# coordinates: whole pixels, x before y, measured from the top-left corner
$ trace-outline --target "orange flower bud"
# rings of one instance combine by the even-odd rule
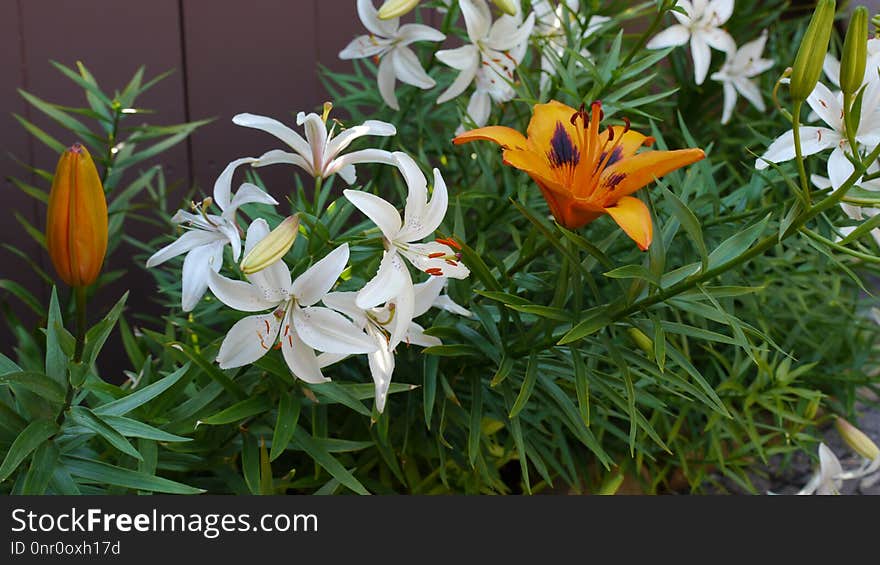
[[[108,220],[107,205],[101,180],[89,152],[83,145],[76,143],[61,154],[55,173],[48,203],[46,235],[47,249],[57,273],[64,282],[73,287],[88,286],[96,280],[101,271],[108,243]]]

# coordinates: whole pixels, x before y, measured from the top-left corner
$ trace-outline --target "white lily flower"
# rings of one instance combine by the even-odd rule
[[[818,450],[820,465],[818,470],[804,488],[796,494],[801,495],[834,495],[839,494],[842,483],[840,476],[844,472],[838,459],[834,454],[824,443],[820,443]]]
[[[389,302],[380,307],[363,309],[357,305],[357,292],[333,292],[324,297],[324,304],[346,315],[372,338],[378,347],[376,351],[368,354],[368,361],[375,388],[376,409],[379,413],[383,413],[395,364],[394,350],[397,344],[391,336],[402,335],[402,341],[409,345],[428,347],[442,344],[441,340],[433,336],[426,335],[423,328],[415,322],[407,321],[398,315],[395,301]],[[470,312],[452,301],[448,296],[440,294],[447,280],[442,277],[432,277],[426,282],[414,285],[414,305],[411,318],[421,316],[433,306],[442,308],[462,315],[471,316]]]
[[[732,115],[737,99],[737,91],[741,94],[759,111],[764,112],[766,108],[757,81],[752,78],[771,68],[774,64],[774,60],[761,58],[767,39],[767,33],[765,29],[760,37],[742,46],[734,52],[727,55],[727,60],[720,70],[711,75],[711,79],[722,83],[724,95],[723,115],[721,121],[722,125],[728,123]]]
[[[556,61],[563,57],[567,46],[567,42],[565,22],[574,22],[580,6],[580,0],[562,0],[552,3],[548,0],[532,0],[532,7],[536,17],[535,26],[533,35],[543,39],[546,43],[541,56],[541,69],[540,90],[545,90],[555,72]],[[590,17],[585,30],[581,34],[584,41],[611,18],[604,16],[595,15]],[[586,58],[591,58],[592,54],[586,48],[579,53]]]
[[[355,164],[368,162],[375,163],[394,164],[390,152],[377,149],[365,149],[341,155],[356,138],[369,135],[380,136],[396,135],[396,129],[392,124],[375,120],[368,120],[362,124],[345,129],[337,134],[335,120],[328,132],[326,122],[332,105],[326,102],[324,114],[309,113],[299,112],[297,116],[297,125],[304,126],[305,138],[291,128],[272,118],[246,113],[238,114],[232,118],[235,124],[264,131],[273,135],[293,149],[293,153],[280,150],[269,151],[251,163],[253,167],[258,167],[282,163],[296,165],[314,177],[324,178],[337,173],[351,186],[356,180]]]
[[[842,201],[840,204],[841,208],[850,219],[861,221],[866,220],[880,213],[880,208],[865,207]],[[811,181],[813,185],[820,189],[826,189],[831,187],[831,181],[826,177],[818,175],[811,175]],[[880,192],[880,178],[868,181],[861,181],[855,185],[863,189],[871,191]],[[847,236],[856,229],[856,226],[845,226],[837,228],[841,236],[838,240],[842,239]],[[880,245],[880,228],[871,229],[871,234],[879,247]],[[877,173],[880,169],[880,165],[874,163],[868,168],[867,173],[872,174]]]
[[[477,81],[477,90],[472,97],[468,107],[469,116],[479,127],[486,124],[490,108],[490,99],[498,103],[509,101],[515,96],[515,91],[511,85],[516,68],[524,57],[536,16],[531,12],[523,24],[520,16],[503,15],[493,23],[489,6],[486,0],[460,0],[460,6],[465,22],[470,43],[454,49],[441,50],[436,53],[437,59],[449,66],[460,71],[458,76],[437,100],[438,104],[454,99],[464,92],[472,82]]]
[[[240,229],[235,220],[236,211],[243,205],[253,203],[277,205],[277,201],[254,184],[243,183],[233,197],[231,190],[233,174],[239,165],[256,162],[256,158],[242,158],[229,163],[216,180],[213,191],[213,197],[193,206],[197,214],[180,210],[172,217],[171,221],[189,228],[174,242],[161,249],[149,258],[146,265],[149,269],[179,255],[186,254],[182,271],[182,309],[186,312],[192,311],[201,299],[208,287],[208,272],[219,272],[223,262],[223,252],[226,245],[231,245],[233,260],[237,262],[241,253]],[[210,214],[206,211],[213,202],[222,210],[220,215]]]
[[[357,307],[367,310],[388,302],[394,302],[400,325],[391,337],[392,347],[401,341],[406,324],[412,319],[415,306],[415,297],[411,276],[401,256],[406,258],[417,269],[436,277],[466,278],[470,271],[460,262],[460,258],[448,244],[452,240],[441,240],[425,243],[418,243],[433,233],[440,225],[446,213],[448,202],[446,185],[438,169],[434,169],[434,184],[432,198],[428,201],[427,180],[413,159],[404,153],[396,151],[395,156],[408,187],[408,194],[403,221],[395,207],[383,199],[370,193],[348,189],[344,191],[345,197],[379,227],[384,237],[385,251],[377,273],[357,294]]]
[[[374,57],[378,60],[377,78],[380,94],[387,105],[395,110],[400,110],[395,91],[396,79],[422,89],[432,89],[436,83],[423,69],[417,55],[407,46],[418,41],[443,41],[445,37],[444,33],[422,24],[407,24],[400,26],[399,16],[383,20],[378,17],[378,12],[371,0],[358,0],[357,8],[360,19],[370,34],[358,36],[344,49],[338,55],[343,60]]]
[[[702,84],[706,78],[711,61],[710,47],[730,54],[736,50],[736,45],[732,37],[720,27],[732,16],[735,0],[678,0],[677,5],[686,11],[686,15],[675,11],[671,12],[674,18],[679,22],[656,35],[645,46],[651,50],[683,45],[690,42],[691,52],[694,64],[695,81],[697,85]]]
[[[210,288],[219,300],[233,309],[245,312],[271,311],[270,313],[246,317],[233,326],[222,343],[216,360],[222,369],[235,368],[256,362],[274,347],[281,349],[283,357],[294,376],[308,383],[328,382],[320,368],[336,360],[335,355],[371,353],[378,347],[367,335],[342,315],[328,308],[316,306],[329,292],[346,266],[349,256],[348,244],[343,244],[316,263],[293,281],[285,263],[280,260],[262,271],[246,276],[248,282],[232,280],[211,271],[209,275]],[[268,223],[260,219],[253,222],[249,228],[246,240],[246,252],[269,234]],[[322,362],[316,354],[315,350],[332,354]]]
[[[827,162],[828,176],[834,189],[839,188],[854,171],[854,167],[844,153],[853,151],[846,137],[843,118],[842,96],[833,94],[821,81],[807,99],[807,103],[828,127],[802,126],[799,130],[803,156],[808,156],[829,148],[834,148]],[[855,137],[856,143],[860,146],[855,149],[861,153],[864,147],[871,151],[880,141],[880,81],[868,83],[863,98],[863,111]],[[787,161],[795,158],[795,151],[793,130],[789,130],[777,138],[756,162],[756,168],[760,170],[767,168],[769,162],[778,163]]]

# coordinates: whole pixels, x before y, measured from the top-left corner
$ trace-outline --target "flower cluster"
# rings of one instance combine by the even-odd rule
[[[759,37],[738,48],[733,37],[721,27],[730,19],[734,10],[734,0],[678,0],[677,5],[682,11],[670,11],[678,23],[666,29],[652,38],[647,44],[648,49],[658,49],[679,46],[689,43],[694,66],[694,77],[697,85],[701,85],[705,80],[711,64],[711,48],[725,53],[726,59],[722,67],[711,75],[712,80],[722,83],[724,92],[724,104],[721,124],[727,124],[732,116],[739,93],[761,111],[765,111],[766,107],[754,77],[770,69],[774,64],[773,59],[763,59],[762,55],[767,39],[767,30],[763,31]]]
[[[374,383],[376,409],[382,413],[394,368],[394,349],[400,344],[429,346],[442,344],[438,338],[428,335],[414,320],[435,306],[466,317],[471,314],[442,293],[449,278],[466,278],[470,272],[461,262],[455,239],[444,238],[422,243],[438,229],[446,214],[448,198],[446,185],[438,168],[433,171],[433,189],[430,199],[427,180],[415,161],[405,153],[370,148],[342,154],[356,138],[367,135],[388,136],[397,133],[393,125],[375,120],[337,132],[335,123],[328,128],[330,105],[326,103],[323,115],[299,113],[296,123],[304,127],[305,137],[275,119],[251,114],[235,115],[233,123],[271,133],[294,151],[272,150],[257,158],[243,158],[232,161],[217,178],[212,197],[192,205],[192,211],[180,210],[171,220],[186,229],[177,240],[155,253],[146,264],[151,268],[179,255],[185,255],[182,272],[182,307],[187,313],[196,307],[208,289],[228,308],[252,314],[234,324],[221,344],[215,361],[225,370],[253,364],[274,349],[279,350],[294,377],[312,384],[329,381],[322,369],[351,355],[367,354]],[[254,217],[244,233],[236,214],[247,204],[279,205],[277,201],[257,185],[245,182],[232,194],[233,174],[242,165],[257,167],[280,163],[295,165],[319,181],[336,173],[350,185],[356,181],[355,164],[366,162],[396,165],[409,188],[403,220],[394,205],[370,193],[355,189],[344,190],[345,198],[374,222],[383,234],[384,252],[377,274],[359,291],[334,291],[337,282],[349,265],[349,243],[341,243],[320,259],[312,257],[310,267],[294,278],[284,259],[299,231],[299,216],[291,216],[272,231],[265,218]],[[240,270],[244,280],[222,275],[226,247],[235,263],[244,255]],[[415,283],[406,263],[429,276],[426,282]]]

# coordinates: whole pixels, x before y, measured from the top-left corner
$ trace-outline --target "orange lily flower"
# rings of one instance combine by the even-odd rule
[[[599,123],[602,119],[601,102],[592,102],[589,117],[583,107],[578,111],[557,101],[536,105],[525,136],[510,127],[492,126],[471,130],[455,137],[453,143],[460,144],[476,140],[490,140],[502,146],[504,163],[524,171],[538,184],[553,215],[560,224],[570,229],[581,228],[604,214],[608,214],[643,251],[651,245],[653,228],[647,205],[630,195],[662,175],[705,158],[704,151],[696,148],[668,151],[638,151],[641,147],[653,144],[653,138],[631,130],[627,119],[626,126],[612,126],[599,133]]]

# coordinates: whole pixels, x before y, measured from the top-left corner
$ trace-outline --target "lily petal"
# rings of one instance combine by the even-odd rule
[[[407,344],[415,345],[423,347],[429,347],[442,345],[442,341],[435,336],[425,335],[423,327],[413,321],[410,325],[405,335],[404,340]]]
[[[182,254],[187,253],[198,247],[207,245],[213,242],[221,240],[223,236],[217,232],[194,229],[185,232],[175,241],[159,250],[149,258],[146,264],[146,268],[151,268]]]
[[[380,228],[385,238],[389,240],[394,240],[401,229],[402,225],[400,215],[394,206],[383,199],[368,192],[347,189],[342,192],[346,198]]]
[[[373,35],[361,35],[352,40],[337,56],[341,59],[346,60],[373,57],[373,56],[380,55],[388,49],[391,45],[391,41],[383,38],[379,38]]]
[[[229,279],[208,269],[208,285],[218,300],[233,309],[244,312],[258,312],[267,310],[278,306],[278,301],[268,300],[262,291],[256,286],[247,282]]]
[[[435,241],[422,244],[409,244],[400,247],[400,251],[410,262],[413,266],[422,271],[435,276],[442,276],[450,278],[461,279],[467,278],[470,272],[468,268],[460,261],[456,259],[455,252],[448,246]]]
[[[375,389],[375,402],[376,410],[381,414],[384,410],[387,398],[387,393],[390,386],[392,376],[395,366],[395,360],[394,355],[391,349],[385,341],[384,337],[374,330],[376,333],[375,339],[379,348],[374,352],[368,355],[369,366]]]
[[[283,357],[294,376],[305,382],[313,384],[320,384],[331,380],[325,377],[321,371],[321,363],[316,355],[314,350],[302,341],[295,331],[289,331],[286,336],[281,337],[281,348]]]
[[[480,64],[480,56],[476,47],[472,45],[467,45],[456,49],[438,51],[434,56],[439,60],[455,68],[461,67],[459,74],[450,85],[437,99],[438,104],[444,103],[457,97],[464,92],[473,81],[475,77]]]
[[[224,169],[218,177],[215,182],[213,190],[213,199],[220,209],[224,211],[230,206],[231,194],[231,184],[234,173],[238,166],[248,163],[252,163],[257,160],[254,158],[240,158],[229,163]]]
[[[327,147],[327,154],[332,158],[334,158],[347,148],[357,138],[370,135],[386,137],[395,135],[397,133],[394,125],[386,122],[375,120],[367,120],[362,124],[350,127],[341,132],[329,141]]]
[[[459,0],[460,9],[464,18],[468,36],[473,44],[488,37],[492,21],[488,4],[483,0]]]
[[[822,127],[804,126],[799,129],[803,155],[808,156],[838,144],[841,138],[839,134],[833,130]],[[795,158],[795,152],[793,130],[789,130],[774,140],[762,156],[756,162],[755,169],[762,170],[769,166],[767,162],[778,163],[788,161]]]
[[[281,319],[273,314],[267,314],[247,317],[239,321],[229,330],[220,347],[216,360],[221,369],[231,369],[254,363],[265,355],[277,340],[281,323]]]
[[[222,266],[223,250],[225,246],[225,241],[218,241],[203,246],[197,247],[190,251],[185,258],[182,270],[182,307],[185,312],[191,312],[201,299],[208,287],[209,273],[217,273]]]
[[[270,150],[262,155],[258,160],[252,163],[252,167],[261,167],[276,164],[291,164],[299,167],[306,171],[310,176],[315,176],[315,171],[311,163],[302,156],[296,153],[291,153],[280,150]]]
[[[690,37],[690,30],[683,25],[677,24],[664,30],[656,35],[646,44],[646,48],[651,49],[659,49],[683,45],[689,41]]]
[[[248,183],[244,183],[239,188],[228,207],[222,215],[231,221],[234,216],[236,211],[242,206],[247,204],[256,203],[271,205],[277,205],[278,203],[273,197],[255,184]]]
[[[298,304],[303,307],[311,306],[321,300],[332,288],[345,268],[349,258],[349,245],[345,243],[335,249],[322,259],[313,265],[296,279],[290,287],[290,294],[296,298]]]
[[[307,308],[295,308],[291,317],[296,333],[303,342],[311,348],[330,353],[336,353],[361,354],[373,352],[377,349],[376,343],[359,328],[341,314],[328,308],[312,306]]]
[[[335,174],[339,174],[348,185],[352,185],[356,182],[356,177],[354,165],[361,163],[379,163],[389,165],[396,165],[396,161],[391,152],[378,149],[365,149],[344,154],[333,160],[325,170],[325,175]]]
[[[703,159],[706,154],[700,149],[681,149],[672,151],[646,151],[616,163],[603,171],[600,178],[600,186],[606,190],[609,197],[615,198],[622,195],[628,195],[670,172]]]
[[[357,9],[359,17],[365,28],[373,34],[382,37],[391,37],[397,34],[399,24],[399,18],[391,18],[383,20],[378,17],[378,11],[374,6],[372,0],[357,0]]]
[[[235,115],[232,120],[236,125],[261,130],[274,136],[286,144],[308,161],[311,159],[311,149],[307,141],[297,132],[275,119],[263,116],[245,113]]]
[[[258,272],[248,275],[247,278],[253,286],[257,288],[264,300],[277,304],[289,300],[289,290],[291,286],[291,275],[289,269],[283,260],[279,260],[273,264]],[[251,223],[248,229],[245,244],[245,255],[258,243],[269,234],[270,230],[267,222],[263,219],[258,219]]]
[[[694,65],[694,69],[695,83],[700,86],[706,78],[711,61],[711,53],[710,48],[706,41],[704,33],[693,33],[690,40],[691,52]]]
[[[638,246],[643,251],[647,250],[651,243],[653,235],[653,227],[649,210],[642,201],[635,197],[627,196],[622,198],[613,206],[609,207],[605,210],[624,231]]]
[[[517,130],[504,126],[489,126],[467,131],[458,135],[453,139],[453,143],[458,145],[478,140],[488,140],[496,143],[505,149],[516,149],[525,150],[527,147],[527,141],[524,135]]]
[[[364,310],[378,306],[391,300],[398,295],[407,284],[411,285],[411,278],[399,255],[395,250],[385,251],[377,273],[358,293],[356,303],[358,307]]]
[[[404,24],[398,31],[396,37],[400,41],[399,45],[407,45],[417,41],[428,41],[437,42],[445,40],[446,36],[441,32],[429,26],[421,24]]]
[[[392,51],[388,56],[392,60],[396,77],[401,81],[424,90],[432,88],[436,85],[435,80],[428,75],[422,67],[418,58],[410,48],[404,46],[400,46]]]
[[[391,108],[398,111],[400,108],[395,92],[396,77],[394,64],[391,58],[386,56],[380,60],[377,72],[377,82],[380,94],[384,102]]]

